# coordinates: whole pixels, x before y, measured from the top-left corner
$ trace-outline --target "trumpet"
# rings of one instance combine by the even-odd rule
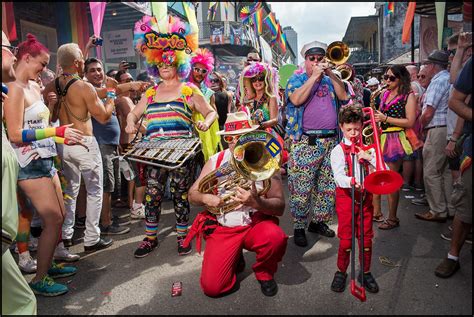
[[[375,122],[374,111],[371,107],[366,107],[362,109],[364,114],[369,114],[369,120],[364,121],[364,126],[367,125],[363,130],[359,142],[362,150],[366,151],[374,148],[376,156],[376,171],[368,175],[364,180],[364,187],[371,193],[379,195],[384,195],[392,193],[400,189],[403,183],[403,179],[399,173],[387,169],[381,153],[380,142],[379,140],[380,130]],[[368,128],[372,130],[371,139],[371,143],[369,144],[363,142],[363,137],[368,138],[364,133]]]
[[[257,192],[259,196],[265,195],[270,188],[271,183],[270,178],[280,169],[281,161],[281,148],[277,140],[270,133],[260,130],[256,130],[242,135],[237,141],[234,150],[231,161],[222,165],[216,170],[207,175],[200,181],[198,189],[201,193],[218,194],[225,191],[225,194],[220,197],[223,203],[216,207],[208,207],[208,211],[217,215],[222,215],[233,210],[242,203],[232,200],[238,186],[248,191],[251,187],[253,181],[263,181],[263,189]]]

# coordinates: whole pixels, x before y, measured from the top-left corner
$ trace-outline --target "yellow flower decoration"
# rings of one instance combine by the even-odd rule
[[[193,93],[193,92],[192,88],[186,85],[185,84],[182,88],[182,91],[181,91],[184,96],[188,97],[192,95]]]
[[[147,89],[146,93],[146,97],[148,98],[150,97],[154,97],[156,93],[156,89],[155,91],[154,87],[149,87],[151,88]]]

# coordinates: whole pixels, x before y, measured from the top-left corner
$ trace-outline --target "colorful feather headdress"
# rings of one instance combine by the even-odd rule
[[[193,55],[191,59],[191,66],[193,66],[198,63],[202,64],[206,69],[207,71],[205,78],[205,83],[207,87],[210,87],[209,76],[209,75],[214,69],[214,62],[215,60],[213,55],[212,52],[205,48],[198,48]]]
[[[192,33],[190,25],[176,17],[170,15],[168,18],[167,30],[160,30],[156,18],[149,16],[145,16],[135,24],[134,37],[134,45],[136,49],[146,60],[147,69],[148,73],[154,76],[159,76],[158,65],[162,64],[173,65],[177,67],[178,78],[183,79],[187,78],[191,69],[190,63],[191,55],[198,47],[198,35],[196,32]]]

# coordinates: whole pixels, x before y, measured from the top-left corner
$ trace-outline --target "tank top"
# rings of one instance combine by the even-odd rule
[[[252,114],[251,115],[251,119],[257,124],[270,120],[270,113],[268,103],[268,97],[269,96],[265,95],[258,101],[254,101],[253,106]]]
[[[388,97],[391,91],[387,90],[384,94],[381,101],[380,110],[383,114],[393,118],[406,118],[405,108],[408,97],[411,92],[407,95],[399,95],[393,100],[388,103],[387,102]],[[381,124],[382,129],[385,130],[390,127],[395,126],[385,122]]]
[[[34,154],[37,153],[42,158],[49,158],[57,155],[56,146],[54,140],[50,137],[45,139],[41,140],[19,145],[13,143],[12,145],[17,155],[19,163],[22,168],[26,167],[33,159]],[[38,100],[24,111],[24,122],[23,129],[43,129],[48,127],[50,112],[42,100]]]
[[[147,123],[146,130],[146,139],[161,138],[167,139],[174,138],[193,137],[192,115],[192,111],[185,102],[183,96],[181,96],[174,100],[166,102],[151,102],[147,107],[145,113],[145,119]]]
[[[229,97],[227,93],[225,92],[215,92],[214,97],[215,95],[215,102],[217,110],[218,116],[219,116],[218,121],[220,127],[223,127],[227,118]]]

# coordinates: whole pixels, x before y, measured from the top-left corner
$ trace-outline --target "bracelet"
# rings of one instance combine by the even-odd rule
[[[389,116],[387,114],[386,117],[384,121],[384,123],[386,123],[388,119]]]
[[[108,98],[115,99],[117,98],[115,92],[113,91],[107,91],[106,96]]]
[[[452,137],[451,136],[448,140],[448,141],[456,143],[458,140]]]

